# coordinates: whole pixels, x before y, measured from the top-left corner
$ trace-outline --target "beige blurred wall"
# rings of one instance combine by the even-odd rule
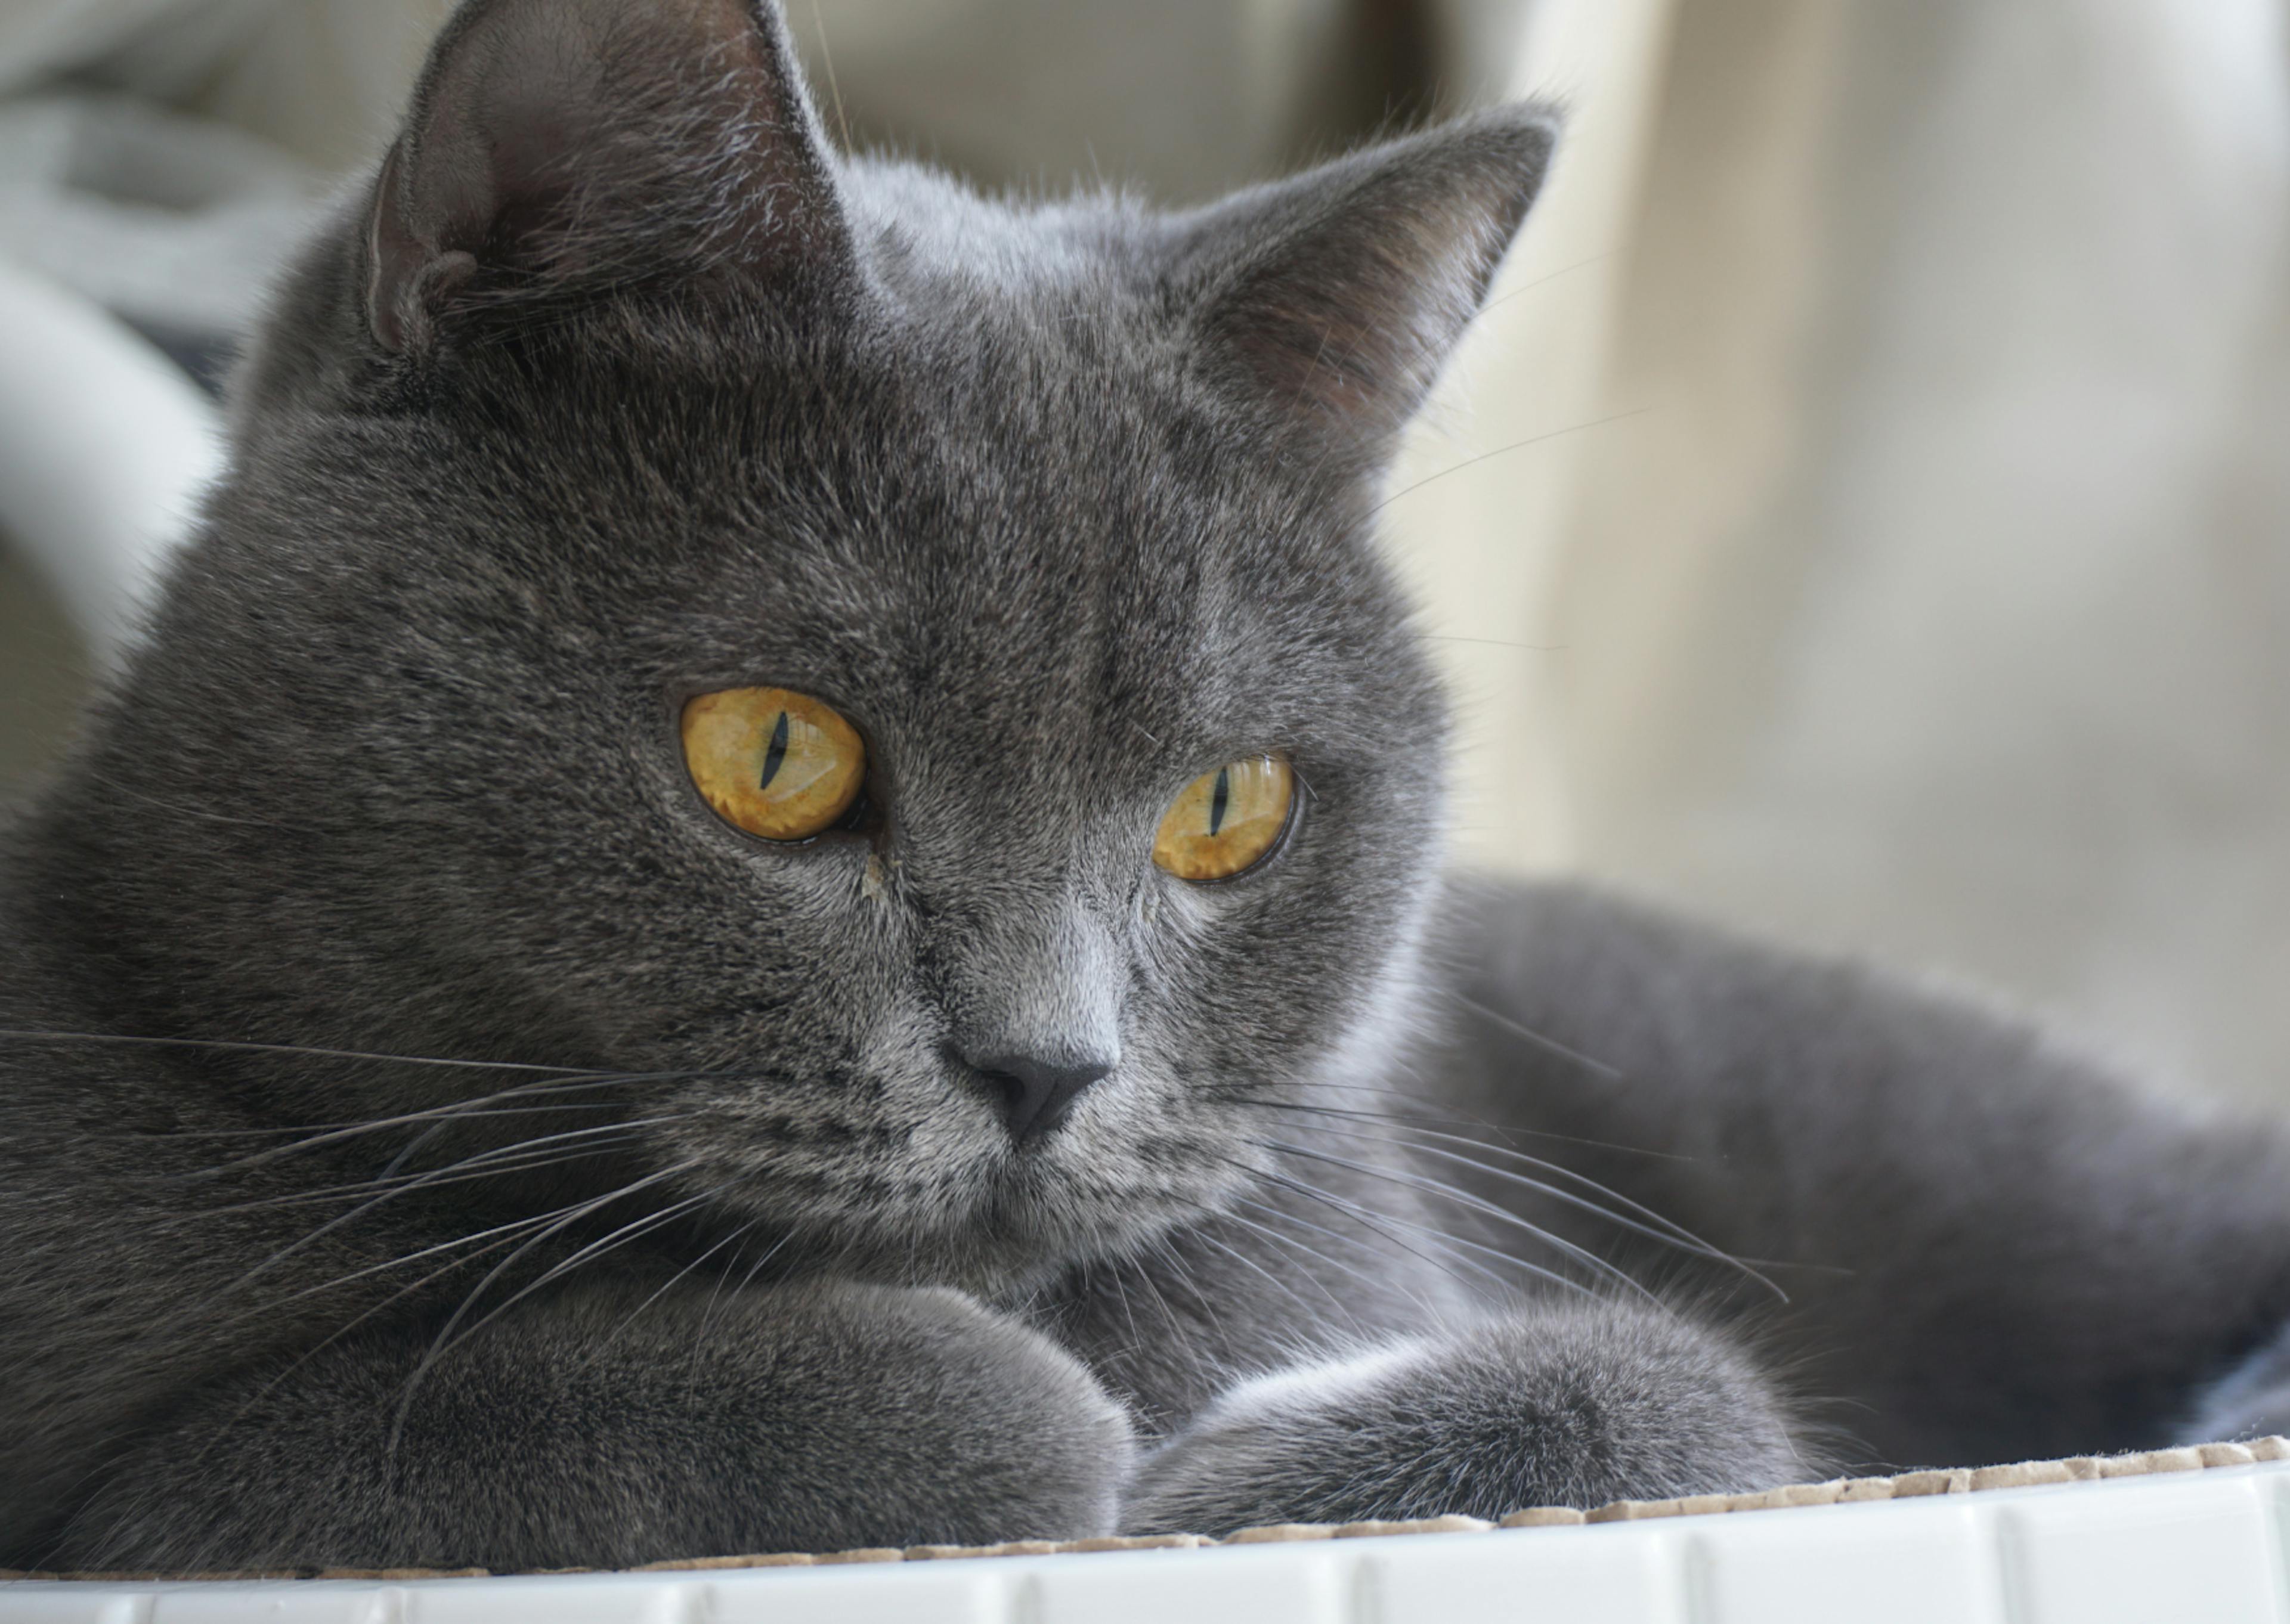
[[[1539,640],[1558,644],[1555,753],[1578,865],[1800,940],[1870,950],[2053,1014],[2081,1039],[2188,1088],[2290,1100],[2290,48],[2280,0],[1929,0],[1915,8],[1741,0],[1677,10],[1600,407],[1644,412],[1588,437]]]

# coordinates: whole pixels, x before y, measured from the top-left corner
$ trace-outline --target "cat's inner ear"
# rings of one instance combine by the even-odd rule
[[[1542,182],[1557,131],[1557,116],[1546,108],[1505,108],[1363,152],[1282,181],[1241,193],[1189,217],[1181,226],[1175,271],[1180,293],[1197,309],[1201,362],[1221,384],[1375,458],[1420,406],[1470,320]]]
[[[733,277],[819,284],[847,273],[851,255],[830,156],[773,0],[481,0],[460,12],[437,42],[376,186],[370,221],[369,320],[377,341],[401,353],[426,347],[450,308],[678,277]]]

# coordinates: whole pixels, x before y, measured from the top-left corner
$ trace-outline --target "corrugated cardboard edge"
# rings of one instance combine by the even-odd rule
[[[942,1560],[1091,1552],[1197,1548],[1213,1546],[1575,1525],[1869,1501],[2173,1473],[2290,1460],[2290,1439],[2270,1436],[2241,1443],[2221,1443],[2108,1457],[2082,1457],[1974,1468],[1915,1471],[1894,1476],[1849,1477],[1747,1494],[1697,1496],[1655,1501],[1620,1500],[1586,1512],[1570,1508],[1532,1508],[1492,1522],[1456,1515],[1426,1520],[1330,1524],[1285,1524],[1241,1530],[1221,1540],[1189,1534],[1095,1538],[1072,1541],[1022,1540],[985,1547],[925,1546],[861,1549],[826,1554],[777,1554],[665,1561],[627,1571],[664,1572]],[[136,1572],[55,1573],[0,1570],[0,1581],[58,1580],[128,1582],[323,1579],[391,1581],[496,1576],[483,1569],[308,1570],[181,1574]]]

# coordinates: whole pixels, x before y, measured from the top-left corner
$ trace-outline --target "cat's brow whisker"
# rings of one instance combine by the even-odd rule
[[[1610,250],[1573,262],[1530,280],[1486,302],[1477,314],[1480,317],[1521,296],[1547,284],[1598,264],[1613,257],[1618,251]]]
[[[1447,641],[1509,648],[1520,651],[1543,652],[1571,652],[1570,644],[1541,644],[1509,640],[1453,634],[1422,633],[1421,636],[1428,641]],[[1449,826],[1463,829],[1475,829],[1497,827],[1493,825]]]
[[[1639,407],[1522,438],[1437,470],[1389,495],[1369,510],[1371,515],[1377,514],[1402,498],[1439,480],[1498,457],[1549,441],[1603,427],[1653,412],[1654,407]]]
[[[1627,1080],[1618,1069],[1530,1028],[1494,1009],[1458,992],[1454,996],[1456,1002],[1501,1028],[1547,1052],[1559,1056],[1615,1082]]]

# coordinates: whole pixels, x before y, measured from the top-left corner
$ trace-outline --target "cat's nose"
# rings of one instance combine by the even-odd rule
[[[1014,1143],[1021,1145],[1054,1129],[1066,1117],[1079,1093],[1110,1073],[1111,1064],[1092,1060],[1079,1063],[1053,1063],[1023,1053],[997,1053],[974,1056],[965,1053],[964,1060],[997,1093],[1005,1122]]]

